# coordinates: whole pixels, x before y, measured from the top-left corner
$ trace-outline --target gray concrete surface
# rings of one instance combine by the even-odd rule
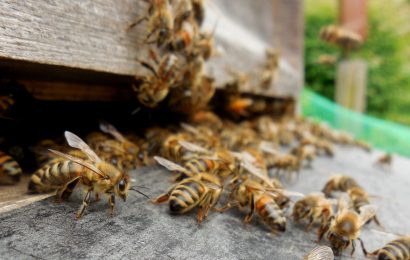
[[[315,246],[315,232],[305,233],[300,226],[294,226],[289,220],[287,233],[274,237],[263,225],[258,223],[257,218],[248,226],[242,223],[243,214],[235,210],[222,214],[213,212],[205,222],[199,227],[196,221],[196,212],[182,216],[173,216],[168,213],[168,205],[155,206],[149,203],[144,197],[133,193],[126,203],[117,202],[117,214],[113,217],[109,217],[107,205],[103,202],[91,204],[82,220],[76,221],[73,216],[82,201],[79,196],[73,196],[68,203],[55,204],[52,198],[0,215],[0,259],[37,259],[102,258],[117,259],[121,258],[148,259],[299,259]],[[320,158],[315,161],[312,169],[303,170],[299,179],[295,183],[288,185],[289,189],[306,193],[320,190],[332,172],[345,173],[352,176],[375,197],[372,201],[379,206],[379,217],[385,227],[385,232],[395,234],[410,234],[410,160],[395,156],[392,170],[383,170],[373,165],[380,152],[369,154],[357,149],[343,147],[338,149],[334,159]],[[171,174],[159,168],[139,170],[135,176],[140,185],[150,187],[148,194],[153,197],[165,191],[170,185],[169,178]],[[376,249],[395,237],[394,235],[383,233],[373,224],[369,224],[362,233],[362,237],[369,250]],[[359,248],[355,255],[355,259],[364,259]],[[349,259],[347,251],[342,258]]]

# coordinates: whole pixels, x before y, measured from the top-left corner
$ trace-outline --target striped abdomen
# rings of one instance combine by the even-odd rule
[[[202,183],[195,181],[191,179],[187,179],[173,189],[170,196],[169,201],[170,209],[171,213],[184,213],[194,208],[199,203],[203,196],[206,189]]]
[[[44,166],[35,172],[31,177],[28,187],[29,191],[34,192],[47,192],[55,190],[63,186],[68,182],[74,178],[83,174],[86,169],[78,164],[68,160],[56,160]]]
[[[286,229],[286,219],[282,211],[273,199],[272,197],[265,195],[263,195],[256,201],[255,206],[256,210],[259,215],[268,226],[274,231],[279,231],[284,232]]]
[[[0,151],[0,184],[13,184],[19,181],[22,173],[22,171],[20,167],[16,161],[10,156]]]
[[[410,236],[406,236],[408,237],[403,237],[392,241],[390,242],[382,248],[378,250],[378,259],[381,260],[388,260],[386,259],[395,260],[409,260],[410,258]]]
[[[216,162],[212,160],[197,158],[199,159],[192,159],[185,163],[184,166],[187,169],[191,172],[198,174],[203,172],[210,173],[210,171],[211,171],[217,168],[216,166]]]

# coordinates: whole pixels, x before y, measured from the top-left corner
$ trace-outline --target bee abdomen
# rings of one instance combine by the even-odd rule
[[[275,202],[274,200],[266,196],[265,198],[265,196],[263,197],[257,201],[256,205],[256,209],[259,214],[265,223],[272,228],[279,231],[284,232],[286,229],[286,219],[283,213],[283,212]]]
[[[410,259],[410,238],[401,238],[403,239],[398,239],[390,242],[380,250],[378,259],[386,259],[401,260]]]
[[[44,166],[35,172],[31,177],[28,188],[32,192],[46,192],[54,190],[62,186],[69,181],[82,173],[85,168],[71,161],[67,160],[62,160]]]
[[[183,213],[189,210],[195,206],[198,202],[203,192],[203,187],[199,184],[195,182],[188,182],[177,186],[172,192],[169,200],[170,210],[171,213]]]
[[[18,182],[22,173],[22,171],[20,167],[16,161],[10,156],[0,151],[0,183],[5,184],[12,184]]]

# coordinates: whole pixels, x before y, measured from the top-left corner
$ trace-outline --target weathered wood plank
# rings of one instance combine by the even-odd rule
[[[114,2],[107,0],[95,0],[73,1],[67,0],[55,1],[51,0],[37,1],[33,0],[21,1],[6,0],[0,2],[0,64],[8,64],[12,61],[24,61],[25,67],[14,67],[15,70],[36,68],[38,64],[100,72],[129,77],[142,72],[137,59],[145,59],[147,46],[141,43],[146,34],[143,23],[127,33],[126,27],[147,10],[144,1],[128,0]],[[256,2],[243,0],[238,1],[216,0],[209,3],[205,28],[211,30],[217,22],[216,43],[224,49],[224,56],[213,59],[209,69],[216,77],[219,86],[226,80],[226,67],[232,67],[246,71],[254,70],[264,58],[264,49],[272,44],[272,39],[277,38],[276,33],[272,28],[272,0],[265,0]],[[265,95],[291,96],[296,97],[301,83],[300,78],[301,69],[294,66],[284,54],[278,83],[268,92],[256,91]],[[298,7],[296,14],[294,9],[286,7],[289,0],[276,0],[282,2],[281,10],[288,15],[298,28],[303,15],[300,8],[302,1],[292,1],[291,7]],[[280,47],[283,53],[292,53],[293,45],[286,44]],[[44,78],[49,76],[38,71],[37,75]],[[290,36],[297,32],[302,36],[302,31],[291,31]],[[252,89],[245,91],[256,92]]]

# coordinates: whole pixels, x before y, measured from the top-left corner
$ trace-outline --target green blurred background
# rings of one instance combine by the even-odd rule
[[[410,0],[368,0],[369,31],[365,45],[352,55],[362,58],[368,62],[367,114],[410,126]],[[327,98],[334,100],[334,81],[336,69],[334,65],[326,65],[317,63],[319,56],[325,54],[338,56],[340,52],[337,48],[321,41],[319,37],[320,28],[330,24],[336,24],[338,20],[338,0],[305,0],[305,10],[306,20],[305,39],[306,87]]]

